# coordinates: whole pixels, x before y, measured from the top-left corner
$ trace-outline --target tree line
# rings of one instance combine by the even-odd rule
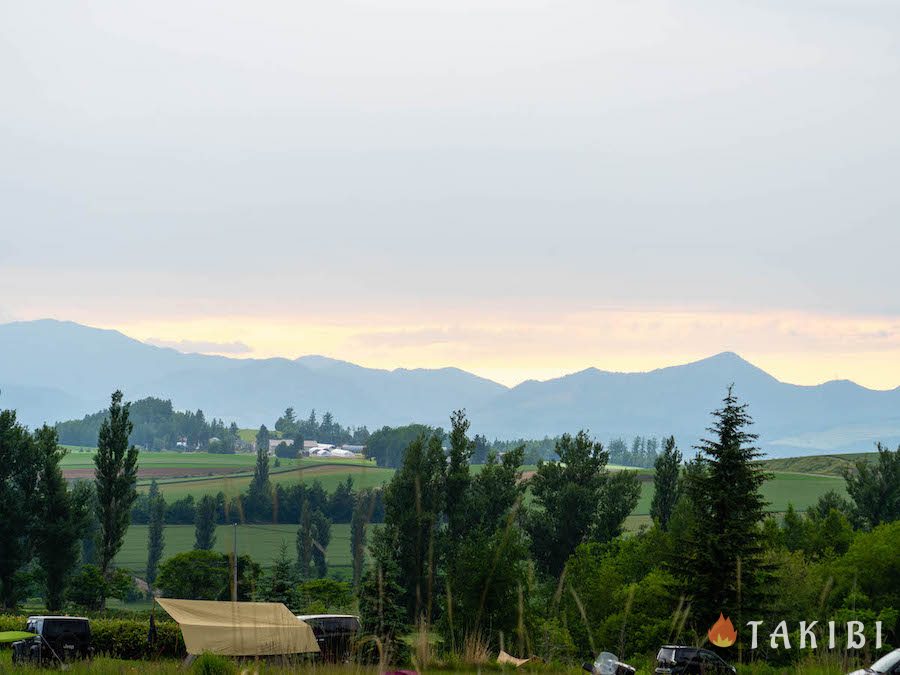
[[[304,440],[313,440],[323,444],[338,445],[350,444],[357,445],[365,445],[369,437],[369,431],[365,426],[357,427],[345,427],[336,421],[331,412],[326,411],[319,420],[315,409],[312,409],[306,419],[300,419],[296,416],[294,408],[288,407],[276,421],[273,428],[280,434],[281,438],[294,440],[296,446],[301,447]]]
[[[233,422],[226,426],[223,420],[214,418],[208,422],[202,410],[193,411],[175,411],[170,400],[149,397],[130,403],[129,418],[132,427],[128,442],[148,450],[177,450],[182,440],[185,449],[227,453],[231,453],[246,449],[240,438],[237,425]],[[108,409],[78,419],[57,423],[55,427],[60,444],[93,447],[96,443],[100,429],[108,415]]]
[[[122,403],[122,392],[112,394],[110,406],[97,431],[94,482],[77,484],[69,489],[59,465],[67,452],[59,443],[57,430],[45,425],[32,433],[16,421],[15,411],[0,411],[0,552],[0,610],[13,609],[32,589],[39,592],[49,610],[58,611],[62,607],[70,585],[78,593],[90,585],[97,591],[92,605],[102,608],[108,596],[126,593],[131,579],[113,569],[112,562],[122,545],[129,522],[130,509],[135,497],[138,451],[128,440],[132,430],[129,414],[130,403]],[[79,561],[85,563],[73,579]]]
[[[876,619],[883,623],[887,644],[897,638],[900,597],[900,452],[879,447],[876,463],[860,463],[844,476],[849,500],[830,492],[804,515],[791,509],[782,520],[767,512],[761,486],[771,477],[763,470],[748,407],[729,389],[707,433],[687,462],[671,436],[656,453],[651,525],[625,534],[624,523],[639,497],[635,473],[608,471],[610,452],[584,432],[560,437],[555,444],[555,461],[541,461],[527,483],[533,499],[526,503],[521,448],[490,457],[482,473],[469,471],[473,448],[464,414],[453,414],[447,453],[440,434],[422,434],[411,442],[391,483],[385,488],[385,523],[371,538],[372,565],[362,576],[358,592],[365,633],[377,635],[400,662],[406,658],[410,633],[433,635],[449,654],[476,647],[565,660],[607,649],[624,657],[651,654],[663,643],[696,643],[723,611],[741,625],[746,619],[804,621],[852,618],[866,622],[871,644]],[[729,660],[750,659],[746,635],[740,631],[737,652],[722,653]],[[799,653],[780,649],[757,653],[774,663],[789,661]]]

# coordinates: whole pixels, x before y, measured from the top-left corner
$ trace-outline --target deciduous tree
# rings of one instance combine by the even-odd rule
[[[165,546],[164,533],[166,504],[163,496],[160,492],[156,481],[152,480],[149,490],[149,502],[148,507],[149,511],[148,528],[148,552],[146,580],[150,588],[151,594],[155,583],[159,564]]]
[[[679,477],[682,459],[682,455],[676,445],[674,435],[665,439],[663,453],[658,456],[655,462],[654,485],[654,495],[651,503],[650,514],[653,519],[664,531],[668,529],[668,525],[675,507],[679,494]]]
[[[135,446],[129,446],[129,437],[132,427],[129,417],[130,403],[122,403],[123,395],[120,390],[112,394],[107,417],[101,425],[97,441],[98,449],[94,456],[99,528],[99,568],[105,578],[109,575],[112,562],[122,545],[130,520],[130,510],[137,497],[136,482],[139,452]]]

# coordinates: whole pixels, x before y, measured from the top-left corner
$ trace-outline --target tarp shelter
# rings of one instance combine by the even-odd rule
[[[157,602],[181,627],[187,652],[196,655],[206,652],[230,656],[260,656],[318,652],[319,648],[311,627],[295,617],[285,605],[278,603],[206,601],[158,598]]]

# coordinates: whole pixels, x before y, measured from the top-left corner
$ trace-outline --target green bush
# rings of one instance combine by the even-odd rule
[[[222,656],[216,655],[209,653],[202,653],[194,662],[192,666],[192,673],[199,675],[231,675],[237,671],[235,664],[230,660]]]
[[[152,648],[148,643],[149,622],[123,619],[95,619],[91,621],[92,640],[96,653],[124,659],[171,658],[180,658],[186,654],[180,627],[174,622],[156,622],[157,633],[156,640]]]

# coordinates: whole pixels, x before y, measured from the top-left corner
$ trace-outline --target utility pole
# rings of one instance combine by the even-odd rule
[[[233,552],[232,561],[233,571],[232,586],[232,601],[237,603],[238,579],[238,571],[237,567],[238,563],[237,556],[237,523],[233,522]]]

